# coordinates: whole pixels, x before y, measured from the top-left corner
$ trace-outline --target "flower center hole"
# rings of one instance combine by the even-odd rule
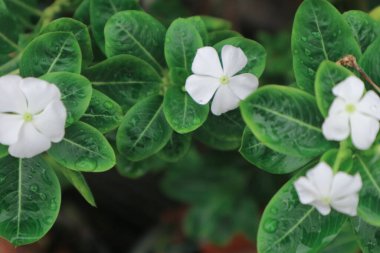
[[[33,120],[33,115],[29,113],[25,113],[23,116],[24,121],[29,122]]]
[[[356,111],[356,106],[353,104],[350,104],[346,105],[346,110],[348,113],[352,113]]]
[[[230,81],[230,78],[227,76],[222,76],[220,79],[220,83],[223,85],[227,85]]]

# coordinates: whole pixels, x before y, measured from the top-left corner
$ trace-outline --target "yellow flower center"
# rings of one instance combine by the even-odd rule
[[[25,113],[23,116],[23,118],[25,122],[29,122],[33,120],[33,115],[29,113]]]
[[[323,197],[321,200],[324,204],[329,205],[331,202],[331,198],[329,197]]]
[[[347,104],[345,109],[347,109],[345,110],[349,113],[354,113],[356,110],[356,106],[353,104]]]
[[[222,76],[220,79],[220,83],[223,85],[227,85],[230,81],[230,78],[227,76]]]

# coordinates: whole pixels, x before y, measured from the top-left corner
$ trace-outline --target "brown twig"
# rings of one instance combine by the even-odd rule
[[[348,55],[335,62],[339,65],[346,66],[344,67],[349,67],[353,68],[358,71],[363,78],[369,83],[370,83],[375,90],[379,93],[380,93],[380,88],[365,72],[358,64],[354,55]]]

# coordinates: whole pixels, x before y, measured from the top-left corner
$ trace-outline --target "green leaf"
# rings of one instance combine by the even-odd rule
[[[123,11],[112,16],[108,21],[105,27],[104,33],[105,35],[105,45],[106,55],[109,57],[122,54],[129,54],[140,58],[151,64],[160,74],[163,70],[162,65],[164,65],[164,44],[166,29],[160,22],[148,14],[141,11]]]
[[[43,158],[56,172],[62,174],[67,180],[70,184],[74,186],[86,201],[91,205],[95,207],[96,207],[96,204],[90,188],[89,187],[82,173],[72,170],[65,168],[60,165],[51,157],[47,155],[46,154]]]
[[[94,89],[92,96],[90,104],[87,110],[80,120],[94,127],[100,131],[100,132],[105,133],[109,132],[117,128],[121,122],[121,120],[123,117],[123,112],[121,107],[114,101],[102,93]]]
[[[9,241],[15,246],[19,246],[29,244],[37,241],[43,237],[50,229],[54,223],[58,215],[61,201],[61,192],[59,182],[53,170],[38,156],[32,159],[19,159],[8,157],[0,159],[0,166],[1,170],[0,177],[1,188],[0,193],[1,196],[0,207],[1,212],[0,235]]]
[[[0,144],[0,158],[2,158],[8,155],[8,147]]]
[[[364,12],[355,10],[354,10],[343,13],[343,15],[348,24],[349,24],[357,42],[360,46],[363,53],[367,48],[378,36],[380,32],[380,23],[375,21],[371,16]]]
[[[165,45],[165,57],[169,68],[182,68],[186,70],[189,74],[191,73],[192,63],[198,48],[201,48],[203,45],[202,39],[199,33],[192,24],[191,22],[185,19],[176,19],[171,25],[168,30],[166,34]]]
[[[48,24],[41,32],[41,34],[52,32],[70,32],[74,35],[78,42],[81,49],[82,54],[84,62],[88,64],[92,62],[93,58],[92,45],[90,36],[89,31],[86,25],[79,21],[69,18],[59,18]]]
[[[166,145],[170,138],[172,131],[164,116],[163,110],[162,98],[159,96],[152,96],[142,100],[131,108],[124,117],[117,133],[117,146],[120,153],[128,159],[132,161],[140,161],[156,153]]]
[[[242,156],[248,161],[257,167],[261,169],[270,173],[277,174],[281,174],[290,173],[302,167],[310,162],[310,158],[302,158],[290,156],[274,151],[267,147],[256,138],[250,129],[246,127],[243,134],[242,143],[239,151]]]
[[[238,37],[242,37],[242,35],[235,31],[227,30],[221,30],[223,31],[219,31],[211,32],[209,35],[209,45],[214,45],[224,40],[231,38]]]
[[[183,135],[173,132],[168,142],[163,148],[161,151],[157,153],[157,156],[161,159],[167,162],[171,162],[172,163],[177,162],[183,158],[188,152],[190,148],[191,144],[191,139],[192,141],[191,135]]]
[[[346,222],[346,223],[339,234],[338,235],[326,248],[321,251],[321,253],[338,253],[342,252],[347,253],[358,253],[359,251],[359,247],[357,241],[357,239],[354,233],[350,222]]]
[[[240,104],[243,118],[248,126],[260,142],[275,151],[292,156],[301,157],[316,157],[333,146],[333,143],[329,142],[324,138],[321,128],[323,120],[319,112],[314,98],[307,93],[294,88],[286,87],[275,85],[270,85],[259,89]]]
[[[355,171],[360,173],[362,180],[363,184],[362,188],[359,193],[359,199],[358,214],[363,220],[372,225],[376,226],[380,226],[380,207],[378,204],[380,201],[380,173],[379,169],[380,163],[380,158],[379,154],[377,150],[380,147],[378,145],[374,150],[370,150],[361,154],[356,156],[354,160],[354,167]]]
[[[204,45],[208,44],[208,33],[207,28],[204,22],[200,16],[193,16],[185,19],[190,22],[195,28],[199,33],[202,39]]]
[[[83,0],[76,10],[75,11],[73,15],[73,18],[87,25],[91,24],[90,23],[90,0]]]
[[[325,117],[327,117],[329,109],[335,98],[334,94],[331,92],[334,86],[348,77],[354,75],[349,70],[341,66],[340,66],[333,62],[327,61],[323,61],[318,70],[316,74],[315,87],[315,94],[318,107],[321,113]]]
[[[133,162],[121,155],[117,155],[117,165],[116,167],[120,175],[121,175],[128,178],[135,179],[139,178],[151,172],[157,171],[161,169],[165,166],[166,163],[162,160],[160,159],[156,156],[152,156],[144,160],[142,160],[137,162]]]
[[[158,94],[160,89],[160,85],[162,81],[161,78],[151,66],[145,62],[133,56],[125,55],[122,55],[113,57],[91,67],[84,72],[84,75],[88,77],[91,80],[94,87],[104,93],[119,104],[126,111],[128,109],[142,98],[152,95]]]
[[[363,253],[378,253],[380,250],[380,240],[379,236],[380,232],[380,228],[377,226],[373,226],[367,223],[362,219],[360,217],[356,217],[352,219],[351,218],[351,222],[355,232],[357,239],[358,242]],[[337,251],[334,252],[337,253]]]
[[[255,41],[240,37],[233,37],[235,38],[230,38],[220,42],[214,46],[220,53],[224,45],[230,45],[241,48],[246,55],[248,59],[248,63],[243,70],[238,73],[250,73],[256,76],[256,77],[260,77],[264,71],[266,63],[266,52],[263,46]]]
[[[225,113],[220,116],[216,116],[211,113],[208,118],[204,124],[195,132],[195,138],[201,142],[212,148],[219,150],[225,151],[230,150],[237,150],[240,146],[242,137],[245,126],[240,113],[239,110],[235,110]]]
[[[298,87],[310,93],[314,93],[314,84],[316,72],[321,62],[324,60],[336,61],[349,54],[360,57],[360,48],[353,35],[350,28],[342,16],[330,3],[325,0],[305,0],[298,9],[295,18],[292,35],[292,40],[293,62],[295,75]]]
[[[31,76],[38,77],[46,73],[63,71],[77,73],[81,72],[82,56],[79,44],[73,34],[66,32],[53,32],[51,33],[41,35],[34,39],[24,50],[20,63],[20,72],[22,76]]]
[[[176,86],[171,86],[167,91],[164,98],[163,110],[166,118],[171,127],[177,132],[183,134],[192,132],[200,127],[207,119],[209,111],[209,105],[200,105],[193,100],[187,93],[182,90],[182,87]]]
[[[379,84],[380,82],[380,72],[378,68],[380,64],[380,38],[378,38],[369,46],[361,58],[359,62],[359,64],[366,73],[375,83]]]
[[[71,125],[79,120],[85,112],[89,106],[92,94],[92,87],[90,81],[84,77],[78,74],[71,73],[65,72],[56,72],[47,74],[41,77],[42,79],[54,84],[60,89],[61,93],[61,98],[67,110],[67,115],[66,126]]]
[[[258,234],[258,251],[261,253],[286,252],[319,252],[337,236],[347,219],[346,216],[339,213],[333,210],[329,215],[325,216],[321,215],[315,208],[309,205],[304,205],[299,202],[298,196],[293,184],[298,177],[296,176],[282,187],[269,203],[266,208],[261,219]]]
[[[17,44],[18,36],[20,32],[21,32],[16,20],[12,17],[11,13],[7,10],[5,6],[2,6],[5,8],[0,8],[0,24],[1,22],[0,31],[0,54],[7,54],[11,52],[14,52],[19,50],[19,46]]]
[[[111,146],[103,135],[96,129],[91,126],[81,122],[77,122],[66,129],[65,137],[60,143],[54,144],[48,152],[61,166],[77,171],[90,172],[103,172],[112,168],[116,162],[115,154]]]
[[[218,31],[221,30],[227,30],[231,29],[232,25],[229,21],[222,19],[214,17],[208,16],[200,16],[204,23],[208,32]]]
[[[107,22],[113,15],[121,11],[133,9],[139,9],[138,0],[90,0],[90,19],[93,32],[95,40],[100,49],[105,53],[105,46],[104,29]]]

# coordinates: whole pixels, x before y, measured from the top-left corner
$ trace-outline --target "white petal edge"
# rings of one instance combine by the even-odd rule
[[[0,143],[4,145],[10,145],[18,141],[19,137],[20,130],[24,123],[24,121],[21,115],[13,114],[6,114],[0,113]]]
[[[333,101],[329,109],[329,115],[335,115],[339,114],[343,112],[345,112],[346,105],[347,105],[345,101],[342,99],[338,97]]]
[[[298,195],[299,199],[302,204],[309,204],[316,200],[318,196],[317,191],[317,190],[313,184],[305,177],[301,177],[294,182],[294,186]]]
[[[28,112],[33,114],[38,113],[45,109],[46,106],[51,102],[55,100],[60,100],[61,96],[60,90],[56,86],[45,81],[40,79],[29,77],[31,78],[26,78],[20,83],[20,87],[24,94],[27,100],[28,106]]]
[[[244,100],[247,97],[258,88],[259,84],[259,81],[257,77],[251,74],[247,73],[235,76],[230,79],[230,83],[228,84],[230,88],[234,93],[240,100]]]
[[[27,104],[26,99],[20,87],[20,83],[22,82],[22,78],[20,76],[12,75],[7,75],[0,78],[0,112],[7,113],[16,113],[21,114],[25,113],[27,108]]]
[[[364,113],[377,119],[380,120],[380,98],[373,90],[367,92],[359,103],[358,105],[358,109],[359,111]]]
[[[331,209],[330,205],[322,203],[321,201],[317,200],[310,204],[313,206],[318,210],[318,212],[324,216],[328,215],[329,213],[330,215]]]
[[[21,158],[31,158],[46,151],[51,147],[51,143],[49,139],[37,131],[31,123],[28,123],[23,125],[20,132],[19,141],[9,146],[9,154],[14,157]]]
[[[57,100],[49,104],[44,111],[40,114],[34,117],[33,122],[34,125],[38,131],[50,139],[51,141],[56,143],[61,141],[63,139],[65,132],[65,125],[67,113],[65,107],[61,101]]]
[[[222,114],[235,109],[239,106],[240,99],[235,95],[229,87],[228,85],[223,85],[218,88],[218,89],[215,94],[213,101],[212,100],[211,110],[214,115],[219,116]]]
[[[359,201],[359,197],[358,194],[353,194],[349,196],[347,196],[347,197],[332,201],[331,204],[332,207],[336,210],[344,214],[346,214],[350,216],[356,216],[357,214],[357,209]]]
[[[336,85],[333,89],[333,93],[334,95],[344,99],[347,102],[358,102],[363,95],[364,89],[365,89],[364,84],[362,80],[355,76],[351,76]]]
[[[350,125],[351,123],[351,135],[352,141],[355,147],[361,150],[366,150],[370,148],[374,142],[379,131],[380,126],[379,121],[369,116],[360,113],[356,113],[351,116]]]
[[[230,77],[234,76],[236,74],[240,71],[247,65],[248,61],[248,59],[244,52],[243,52],[241,48],[235,47],[231,45],[225,45],[222,49],[222,62],[224,74]]]
[[[341,141],[346,139],[349,137],[350,133],[350,122],[348,114],[344,113],[339,113],[341,114],[332,115],[328,116],[325,120],[322,126],[322,132],[324,136],[327,140]]]
[[[192,65],[192,70],[194,74],[214,77],[220,79],[223,75],[223,71],[217,51],[212,47],[204,47],[199,49],[198,49]]]
[[[344,172],[339,172],[334,175],[334,178],[332,184],[331,193],[331,197],[333,201],[342,198],[346,197],[350,195],[358,193],[362,187],[362,182],[360,174],[357,173],[357,174],[353,176],[348,174]]]
[[[203,105],[208,103],[214,95],[216,91],[220,85],[219,80],[213,77],[202,76],[196,75],[192,75],[186,79],[185,89],[193,99],[195,101],[199,104]]]
[[[310,182],[314,185],[320,197],[326,197],[330,196],[331,187],[333,179],[333,172],[331,168],[328,164],[324,162],[320,162],[320,163],[306,173],[306,176]]]

